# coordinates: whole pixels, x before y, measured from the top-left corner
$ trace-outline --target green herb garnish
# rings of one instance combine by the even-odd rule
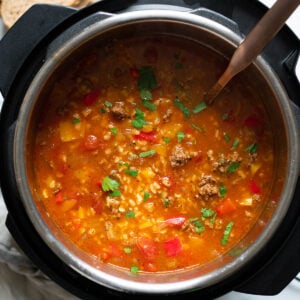
[[[145,202],[146,201],[147,201],[148,198],[149,200],[150,194],[150,193],[146,191],[145,190],[143,198]]]
[[[202,102],[196,106],[193,110],[193,113],[196,114],[207,108],[206,102],[204,101]]]
[[[177,141],[180,142],[184,139],[185,135],[185,133],[181,131],[180,130],[177,134]]]
[[[140,90],[140,96],[142,100],[148,101],[152,100],[152,95],[151,91],[145,89],[141,89],[143,90]]]
[[[74,118],[72,121],[73,124],[77,124],[81,122],[82,121],[78,118]]]
[[[239,167],[240,166],[240,162],[232,162],[232,164],[231,162],[227,168],[227,172],[231,174],[235,172]]]
[[[254,143],[245,148],[245,151],[250,152],[248,153],[252,154],[256,153],[258,149],[258,144],[256,143]]]
[[[110,128],[111,133],[115,135],[117,134],[118,130],[116,127],[112,127],[114,128]]]
[[[227,189],[223,184],[219,186],[219,192],[222,198],[224,198],[227,192]]]
[[[138,174],[138,170],[134,169],[126,169],[125,172],[126,174],[132,176],[132,177],[136,177]]]
[[[203,132],[203,128],[200,127],[195,124],[191,124],[191,127],[198,131],[202,133]]]
[[[123,249],[124,253],[129,254],[133,251],[132,250],[130,247],[126,247]]]
[[[106,107],[112,107],[112,103],[109,101],[105,101],[104,103]]]
[[[157,106],[151,102],[149,101],[143,100],[142,103],[142,105],[151,111],[153,111],[157,110]]]
[[[142,158],[154,155],[156,152],[156,150],[148,150],[150,151],[141,152],[139,155],[140,158]]]
[[[126,212],[125,217],[128,218],[134,218],[135,217],[135,213],[131,210],[130,210]]]
[[[200,218],[190,218],[189,220],[191,224],[193,224],[195,227],[195,232],[199,234],[203,232],[205,229],[204,225],[203,225],[199,219]]]
[[[163,139],[166,144],[169,144],[170,140],[170,138],[168,137],[164,137]]]
[[[111,197],[120,197],[121,195],[121,191],[117,189],[115,190],[113,190],[110,194]]]
[[[207,208],[202,208],[201,210],[202,218],[204,219],[212,217],[215,213],[214,210]]]
[[[152,67],[147,66],[147,67],[142,68],[139,70],[139,74],[138,87],[140,91],[142,90],[146,90],[150,91],[157,87],[157,83],[155,75],[155,74]]]
[[[224,132],[224,138],[226,142],[229,142],[230,140],[230,136],[228,132]]]
[[[118,189],[120,185],[120,183],[118,181],[107,176],[102,180],[102,187],[103,191],[107,192],[108,191],[113,191]]]
[[[229,114],[228,113],[224,113],[221,118],[224,122],[226,120],[229,118]]]
[[[132,267],[131,265],[130,272],[136,274],[139,272],[139,267],[135,265],[133,265]]]
[[[188,108],[186,107],[184,103],[180,101],[178,97],[176,97],[173,101],[174,105],[179,108],[186,118],[190,118],[190,112]]]
[[[231,150],[235,150],[238,146],[239,144],[239,139],[237,138],[235,138],[232,145]]]
[[[232,221],[228,223],[224,231],[222,239],[221,238],[221,243],[223,246],[227,244],[228,240],[229,240],[230,234],[234,225],[234,221],[233,223]]]
[[[135,115],[133,121],[132,119],[132,124],[135,128],[139,129],[143,128],[143,126],[147,124],[147,123],[144,118],[144,112],[139,109],[136,109]]]

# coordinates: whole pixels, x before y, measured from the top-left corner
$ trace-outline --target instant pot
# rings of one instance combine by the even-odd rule
[[[36,5],[26,12],[6,34],[0,43],[0,87],[4,100],[0,120],[1,136],[0,160],[1,170],[0,179],[2,192],[8,211],[6,224],[10,232],[20,247],[36,266],[58,284],[78,297],[84,299],[95,299],[113,295],[120,298],[141,296],[142,289],[135,292],[133,287],[128,294],[126,289],[114,288],[115,285],[108,282],[101,284],[90,275],[86,276],[85,272],[61,256],[51,245],[51,240],[44,237],[38,223],[32,219],[31,205],[24,204],[18,182],[25,173],[16,174],[16,151],[16,138],[22,139],[22,124],[18,123],[18,118],[22,113],[23,101],[29,98],[32,82],[36,82],[35,76],[46,66],[49,61],[57,59],[66,46],[72,48],[68,41],[72,41],[85,32],[94,31],[94,26],[117,16],[123,17],[131,13],[147,15],[165,11],[170,16],[177,13],[188,14],[211,21],[241,38],[246,35],[268,9],[257,1],[219,0],[180,0],[142,1],[108,0],[99,2],[84,9],[78,10],[66,7],[47,5]],[[295,138],[295,145],[292,145],[297,153],[292,153],[291,170],[293,177],[292,185],[285,187],[286,199],[281,199],[282,203],[287,200],[288,208],[282,215],[277,212],[276,216],[282,216],[281,220],[272,220],[276,225],[276,232],[265,235],[266,241],[261,240],[259,249],[248,259],[242,263],[243,267],[236,272],[228,272],[223,268],[224,274],[218,274],[222,279],[194,290],[182,291],[183,297],[191,296],[209,298],[215,298],[233,290],[250,294],[275,295],[284,289],[300,270],[300,188],[299,173],[300,167],[298,137],[300,125],[299,107],[300,103],[300,85],[294,70],[299,56],[300,44],[299,40],[288,27],[284,26],[262,53],[261,58],[270,67],[269,71],[280,83],[279,88],[291,101],[286,109],[291,122],[287,129],[292,131],[291,136]],[[174,296],[172,290],[160,296]],[[153,296],[158,293],[146,293]]]

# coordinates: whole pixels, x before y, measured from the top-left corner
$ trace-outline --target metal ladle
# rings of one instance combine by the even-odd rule
[[[237,74],[246,68],[261,52],[267,44],[277,33],[283,26],[288,18],[300,4],[300,0],[277,0],[274,5],[270,8],[256,25],[250,32],[235,51],[225,71],[218,80],[204,96],[204,101],[208,104],[212,104],[215,99],[228,82]]]

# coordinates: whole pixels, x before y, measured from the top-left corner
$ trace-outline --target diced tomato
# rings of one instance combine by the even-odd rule
[[[236,210],[236,206],[234,202],[229,198],[227,198],[221,202],[216,208],[216,211],[219,216],[222,216],[231,213]]]
[[[255,194],[261,194],[261,188],[255,181],[251,180],[249,184],[250,191]]]
[[[136,67],[132,67],[131,69],[130,67],[130,73],[132,77],[136,79],[139,78],[139,71]]]
[[[97,200],[97,202],[96,200],[92,206],[96,213],[97,214],[101,214],[103,210],[103,206],[101,201],[99,200]]]
[[[64,202],[63,196],[61,191],[55,194],[55,203],[58,204],[62,204],[60,203]]]
[[[147,141],[152,143],[156,143],[158,140],[157,133],[154,131],[146,132],[142,131],[138,134],[134,135],[134,139],[139,140]]]
[[[250,127],[253,126],[257,126],[262,124],[262,122],[256,117],[258,116],[252,115],[254,116],[250,116],[245,119],[244,122],[245,125]]]
[[[264,132],[264,123],[262,119],[259,115],[255,114],[253,114],[249,116],[244,120],[244,125],[253,129],[255,133],[258,137],[262,136]]]
[[[96,150],[98,148],[99,144],[99,142],[97,136],[93,135],[87,135],[85,138],[84,142],[84,146],[86,150]]]
[[[108,247],[108,251],[110,255],[110,256],[115,257],[121,257],[123,256],[123,252],[115,245],[111,244],[110,243]]]
[[[108,246],[108,248],[102,250],[102,252],[98,255],[100,256],[102,261],[104,261],[104,262],[113,257],[121,257],[123,256],[123,252],[115,245],[111,243]]]
[[[171,256],[170,257],[178,255],[182,250],[182,246],[180,241],[178,237],[176,237],[169,240],[167,240],[164,242],[164,246],[167,256]]]
[[[97,90],[94,90],[88,93],[83,97],[83,101],[84,105],[89,106],[90,106],[96,101],[100,94],[101,93]]]
[[[202,151],[198,151],[194,158],[194,162],[196,163],[200,163],[203,159],[203,155]]]
[[[164,225],[165,224],[172,227],[181,227],[184,223],[186,219],[185,217],[175,217],[167,219],[164,221]]]
[[[155,242],[152,240],[148,238],[141,236],[137,238],[136,244],[138,249],[142,252],[146,259],[151,260],[152,260],[155,258],[156,254],[157,251]]]

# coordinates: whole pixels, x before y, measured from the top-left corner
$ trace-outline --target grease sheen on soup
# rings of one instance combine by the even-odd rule
[[[35,177],[33,183],[44,206],[53,221],[72,242],[85,252],[106,263],[117,265],[135,273],[142,271],[154,272],[180,269],[203,264],[215,259],[227,252],[243,238],[255,223],[267,200],[273,168],[273,144],[270,126],[265,109],[255,91],[250,89],[246,81],[235,79],[210,107],[203,100],[203,94],[218,77],[226,65],[225,59],[200,45],[173,37],[152,36],[131,38],[112,42],[104,47],[95,47],[86,54],[82,54],[54,83],[41,111],[36,134],[33,161]]]

